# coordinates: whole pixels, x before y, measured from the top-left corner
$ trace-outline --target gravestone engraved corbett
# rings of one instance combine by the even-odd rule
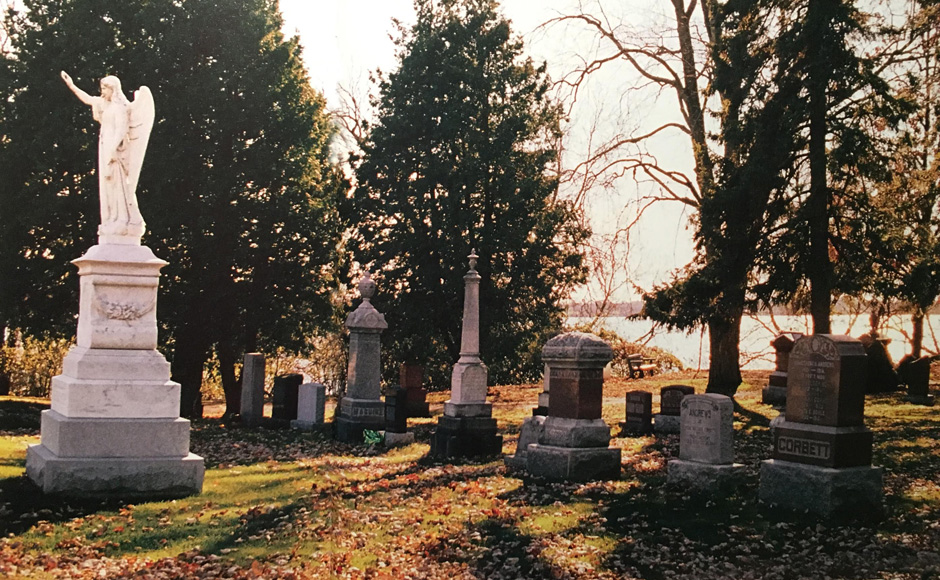
[[[733,463],[733,425],[734,403],[728,396],[715,394],[692,395],[683,398],[680,412],[681,422],[679,459],[668,462],[668,482],[689,487],[699,491],[710,491],[740,483],[743,465]]]
[[[658,433],[679,433],[680,429],[680,415],[681,403],[685,396],[694,394],[694,387],[686,385],[672,385],[661,388],[660,392],[660,413],[654,416],[654,431]]]
[[[525,453],[525,469],[531,474],[557,480],[568,480],[619,479],[621,468],[621,449],[609,447],[610,429],[601,417],[603,381],[603,369],[613,357],[613,351],[607,343],[595,335],[577,332],[571,332],[554,337],[543,347],[542,358],[549,368],[550,395],[548,416],[541,424],[536,442],[528,444]]]
[[[64,358],[62,373],[52,379],[51,408],[41,414],[41,443],[27,448],[26,475],[46,492],[73,495],[111,495],[149,497],[181,496],[201,492],[204,474],[204,459],[189,452],[190,422],[180,417],[180,385],[170,380],[170,365],[157,350],[156,310],[160,271],[167,264],[140,242],[146,227],[137,207],[136,189],[154,117],[153,100],[149,90],[142,86],[132,103],[127,100],[116,77],[108,76],[100,81],[101,96],[85,94],[63,71],[62,80],[83,103],[91,106],[95,120],[102,124],[97,146],[101,222],[98,229],[98,243],[74,262],[79,272],[79,314],[75,345]]]
[[[760,498],[765,502],[795,509],[806,509],[823,516],[843,513],[850,515],[872,514],[881,512],[881,468],[871,467],[873,435],[864,425],[864,412],[866,357],[862,344],[852,337],[832,335],[809,335],[797,340],[791,352],[788,370],[788,389],[784,420],[774,420],[773,437],[773,458],[763,462],[761,469]]]
[[[641,434],[650,433],[652,430],[652,394],[648,392],[635,390],[627,392],[625,398],[626,410],[625,421],[620,425],[625,432]]]
[[[439,458],[449,458],[498,455],[502,450],[502,436],[497,434],[497,422],[492,416],[492,405],[486,401],[488,382],[487,368],[480,357],[479,335],[480,275],[476,269],[478,257],[473,249],[468,257],[470,268],[464,277],[465,287],[460,356],[453,369],[451,384],[451,399],[445,402],[443,415],[439,418],[437,428],[432,437],[430,455]]]
[[[380,334],[387,326],[384,315],[377,311],[370,302],[376,291],[376,284],[371,278],[370,272],[366,270],[359,282],[358,287],[362,301],[356,309],[348,315],[345,325],[349,330],[350,336],[346,393],[339,403],[334,421],[336,439],[346,442],[362,442],[364,429],[379,431],[385,428],[385,407],[381,397],[381,353]]]

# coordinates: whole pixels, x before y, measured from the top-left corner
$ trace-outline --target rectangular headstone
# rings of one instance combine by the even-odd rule
[[[660,392],[660,415],[679,416],[681,403],[685,396],[694,394],[694,388],[686,385],[671,385],[662,388]]]
[[[734,456],[733,447],[733,422],[734,404],[728,396],[714,394],[695,395],[684,396],[681,404],[680,459],[690,461],[713,464],[732,464]]]
[[[652,394],[647,391],[630,391],[626,393],[626,416],[623,428],[627,431],[635,433],[648,433],[652,431]]]
[[[244,358],[242,373],[241,407],[240,414],[242,424],[250,426],[260,425],[263,416],[264,396],[265,364],[265,358],[263,354],[257,353],[247,353]]]
[[[303,376],[296,373],[281,375],[275,377],[273,383],[273,393],[272,418],[283,420],[293,420],[297,418],[298,404],[298,391],[299,387],[303,381]]]
[[[826,335],[810,335],[797,340],[790,354],[787,388],[786,420],[792,422],[831,426],[854,426],[863,425],[865,387],[866,359],[864,348],[859,341],[848,336]]]
[[[298,406],[297,421],[307,424],[314,425],[324,424],[325,416],[326,386],[319,383],[306,383],[299,386],[298,396]]]
[[[385,398],[385,432],[404,433],[407,431],[407,416],[406,407],[407,403],[406,390],[400,387],[396,386],[391,388]]]

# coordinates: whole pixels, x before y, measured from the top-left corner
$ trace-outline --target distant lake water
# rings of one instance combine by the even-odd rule
[[[641,342],[667,350],[679,358],[686,367],[708,369],[709,347],[707,330],[700,329],[689,334],[679,331],[667,331],[661,328],[655,330],[651,336],[652,322],[647,320],[633,320],[622,317],[606,317],[598,320],[601,326],[616,333],[628,341]],[[746,317],[742,320],[741,339],[741,368],[755,370],[774,368],[774,354],[770,341],[780,332],[787,331],[809,333],[812,325],[810,316],[784,315],[755,315]],[[910,315],[897,315],[886,318],[886,324],[879,332],[883,338],[891,339],[888,350],[895,363],[909,351],[908,340],[912,330]],[[869,331],[869,320],[867,315],[833,315],[832,320],[833,334],[844,334],[857,337]],[[931,315],[925,323],[923,347],[929,352],[937,352],[940,335],[940,315]],[[592,318],[569,317],[568,322],[571,326],[590,322]]]

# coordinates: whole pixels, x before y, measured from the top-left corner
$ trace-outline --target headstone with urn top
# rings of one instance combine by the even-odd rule
[[[773,431],[773,458],[762,463],[759,495],[765,503],[800,511],[807,510],[823,517],[845,515],[849,516],[878,515],[882,509],[882,469],[871,466],[873,436],[864,425],[866,354],[861,342],[850,337],[834,335],[808,335],[797,340],[790,354],[785,420],[776,421]]]
[[[381,398],[381,355],[380,334],[387,326],[384,315],[377,311],[370,302],[376,291],[376,284],[371,278],[370,272],[366,271],[358,285],[362,301],[358,308],[348,315],[346,322],[350,335],[346,394],[339,403],[334,421],[335,435],[338,440],[346,442],[362,442],[364,429],[379,431],[385,428],[385,406]]]
[[[451,397],[444,405],[444,412],[432,437],[430,455],[441,459],[494,455],[500,454],[502,449],[502,436],[497,434],[497,422],[492,416],[492,405],[486,401],[488,376],[486,367],[480,358],[479,335],[479,297],[481,276],[476,269],[478,257],[473,250],[469,257],[470,269],[464,277],[465,288],[460,357],[453,369],[451,384]]]
[[[527,445],[526,469],[530,474],[557,480],[578,481],[619,478],[621,469],[621,449],[609,447],[610,429],[601,416],[603,397],[603,368],[613,357],[613,351],[607,343],[593,334],[573,332],[557,336],[547,342],[542,351],[542,357],[549,369],[550,392],[549,413],[543,424],[537,442]]]
[[[654,431],[657,433],[680,433],[680,419],[681,403],[684,397],[688,395],[694,394],[694,387],[683,385],[671,385],[662,388],[660,391],[660,413],[654,416]]]
[[[762,403],[772,405],[783,405],[786,401],[787,377],[790,353],[795,343],[804,334],[795,332],[784,332],[777,335],[770,343],[775,351],[775,370],[769,375],[768,383],[762,391]]]
[[[653,428],[652,419],[652,394],[648,392],[636,390],[627,392],[625,398],[626,407],[625,420],[621,425],[623,432],[637,434],[644,434],[652,432]]]
[[[733,425],[734,403],[728,396],[714,394],[692,395],[683,398],[681,404],[680,458],[668,462],[668,482],[698,492],[715,492],[739,484],[745,466],[733,463]]]

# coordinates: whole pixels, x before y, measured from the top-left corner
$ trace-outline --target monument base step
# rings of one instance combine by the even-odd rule
[[[363,443],[363,431],[367,429],[378,432],[385,430],[386,425],[384,418],[380,420],[372,418],[351,418],[343,416],[337,416],[333,421],[334,436],[336,440],[347,443]]]
[[[929,406],[933,406],[935,398],[931,395],[907,395],[903,397],[904,401],[914,404],[919,405]]]
[[[762,393],[762,403],[765,404],[777,406],[781,406],[786,404],[787,390],[785,386],[768,385],[763,388]]]
[[[744,464],[713,464],[677,459],[668,461],[667,483],[702,493],[727,491],[736,487],[742,483],[745,468]]]
[[[496,420],[488,417],[450,417],[445,415],[439,418],[438,426],[431,439],[430,457],[441,459],[450,459],[492,456],[502,454],[503,437],[497,434],[497,427]]]
[[[781,460],[771,459],[762,462],[760,475],[759,498],[764,503],[789,510],[812,513],[821,517],[875,518],[883,516],[882,468],[865,466],[841,468],[822,467]]]
[[[668,434],[676,434],[680,433],[680,415],[668,415],[656,414],[654,417],[654,422],[653,429],[655,433]]]
[[[139,497],[151,499],[181,497],[201,493],[205,470],[203,458],[191,453],[183,457],[88,458],[58,457],[41,444],[30,446],[27,451],[26,472],[28,477],[47,494],[88,497]]]
[[[572,448],[544,445],[535,443],[528,446],[527,452],[526,471],[532,475],[554,480],[581,481],[619,479],[621,475],[621,450],[617,448]]]
[[[394,447],[406,446],[415,442],[415,436],[414,432],[398,433],[397,432],[385,431],[384,436],[384,440],[385,446],[389,448]]]
[[[644,421],[640,420],[628,420],[618,423],[622,431],[621,435],[645,435],[653,432],[653,424],[651,420]]]

